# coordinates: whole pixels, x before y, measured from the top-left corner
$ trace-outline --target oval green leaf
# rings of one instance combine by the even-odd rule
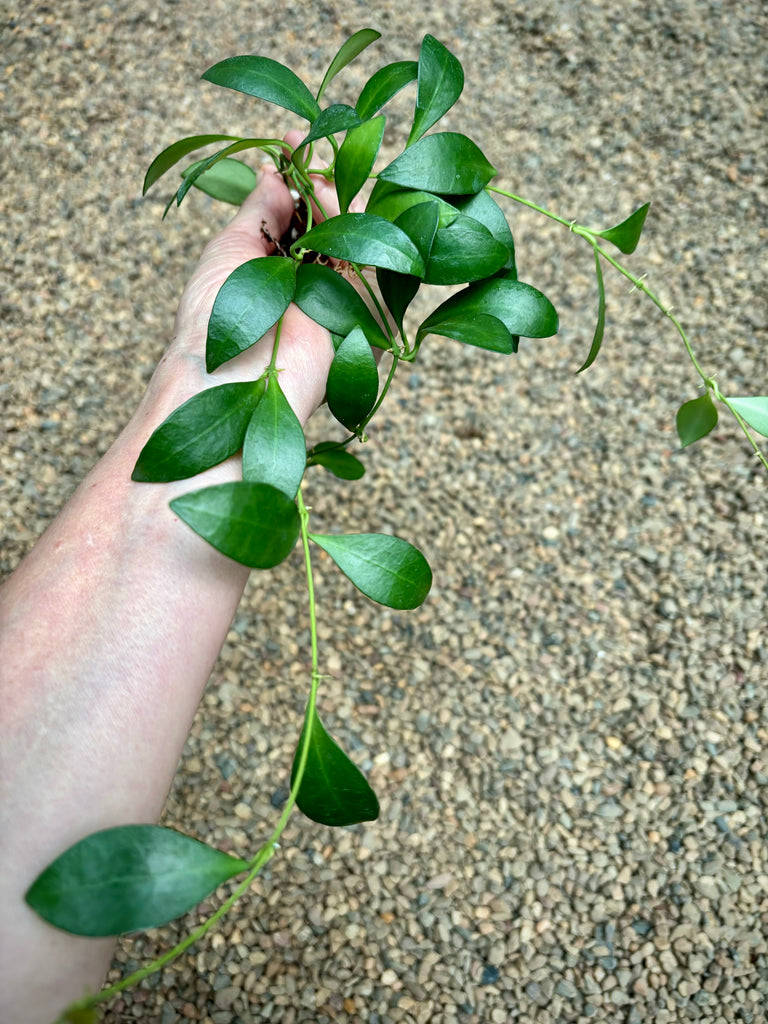
[[[357,264],[382,267],[400,272],[423,276],[425,268],[418,251],[407,235],[390,222],[381,217],[365,213],[346,213],[328,219],[315,226],[297,241],[294,246],[316,251],[334,258]]]
[[[294,547],[300,531],[300,517],[295,503],[282,491],[268,484],[243,481],[237,481],[207,487],[181,496],[169,502],[171,509],[200,536],[222,553],[238,562],[251,568],[265,569],[274,567],[285,559]]]
[[[295,153],[299,151],[305,146],[310,143],[348,129],[360,124],[360,117],[353,108],[345,104],[336,104],[325,109],[321,112],[313,123],[309,132],[296,148]]]
[[[315,822],[331,826],[344,826],[377,819],[379,812],[378,800],[362,773],[331,738],[313,708],[304,725],[294,760],[291,778],[291,788],[295,787],[299,767],[305,746],[308,747],[304,772],[296,792],[296,802],[302,813]]]
[[[146,173],[142,194],[146,194],[149,188],[164,174],[181,159],[190,153],[211,143],[219,141],[237,141],[239,137],[227,135],[212,134],[187,137],[177,141],[169,146],[154,158]]]
[[[263,398],[256,408],[248,426],[243,445],[243,480],[271,484],[293,499],[298,491],[306,464],[306,445],[303,431],[299,421],[279,386],[278,378],[274,376],[270,380]]]
[[[436,322],[426,331],[420,331],[420,336],[430,333],[460,341],[460,342],[502,354],[510,354],[517,351],[517,345],[515,339],[497,317],[482,313],[466,315],[447,316]]]
[[[366,182],[375,162],[382,141],[385,124],[385,119],[383,115],[364,122],[349,130],[340,148],[335,165],[335,180],[338,199],[341,213],[346,213],[350,203]]]
[[[285,312],[293,297],[295,289],[296,264],[293,260],[278,256],[256,258],[242,264],[229,275],[217,294],[209,320],[206,350],[206,366],[209,373],[260,340]]]
[[[479,313],[486,313],[496,317],[504,323],[510,334],[532,338],[550,337],[558,331],[558,317],[553,305],[541,292],[529,285],[511,278],[503,277],[471,285],[442,304],[425,320],[419,329],[419,334],[423,335],[433,330],[444,320],[458,315],[469,316]]]
[[[320,107],[305,84],[287,67],[269,58],[249,55],[242,55],[228,58],[211,67],[202,75],[202,79],[232,90],[247,94],[278,105],[295,113],[311,122],[319,115]]]
[[[318,92],[318,102],[324,94],[327,86],[334,77],[367,47],[380,37],[381,33],[368,27],[356,32],[344,42],[328,67]]]
[[[507,272],[505,276],[516,278],[515,250],[513,234],[505,216],[498,204],[488,192],[482,191],[476,194],[464,197],[457,197],[452,200],[452,205],[461,212],[477,221],[486,227],[497,241],[504,245],[508,251],[508,256],[504,268]],[[441,227],[446,226],[441,223]]]
[[[601,232],[594,232],[597,236],[609,241],[613,244],[624,254],[630,254],[635,251],[641,235],[649,208],[651,203],[646,203],[635,211],[626,219],[618,225]]]
[[[297,272],[296,289],[293,301],[309,317],[334,334],[346,337],[357,325],[362,328],[370,344],[388,351],[391,347],[388,338],[359,293],[350,282],[329,267],[318,264],[307,263],[300,265]]]
[[[432,583],[432,572],[424,555],[415,547],[403,539],[382,534],[310,535],[311,539],[327,552],[340,569],[362,593],[381,604],[400,610],[416,608],[425,600]]]
[[[379,378],[375,360],[370,346],[361,328],[355,327],[344,339],[334,355],[327,378],[326,394],[329,411],[349,430],[355,431],[364,420],[377,401]]]
[[[464,75],[461,63],[444,45],[431,35],[426,34],[422,42],[418,64],[418,77],[417,100],[414,118],[407,144],[409,146],[417,140],[445,114],[460,96],[464,83]]]
[[[460,133],[444,132],[424,137],[410,147],[379,173],[378,179],[408,188],[438,193],[444,195],[462,195],[479,192],[495,174],[495,170],[472,140]]]
[[[223,461],[242,447],[249,421],[264,391],[265,385],[263,379],[253,382],[226,383],[204,390],[176,409],[153,433],[140,453],[131,478],[139,482],[167,482],[191,477]]]
[[[235,205],[241,205],[256,186],[257,176],[251,167],[241,161],[226,157],[219,161],[195,179],[194,186],[212,198]],[[184,179],[194,172],[206,161],[198,161],[181,173]]]
[[[707,392],[699,397],[683,404],[677,412],[676,421],[677,431],[682,447],[686,447],[704,437],[717,425],[718,417],[717,409]]]
[[[307,460],[307,465],[320,465],[339,478],[347,480],[354,480],[359,479],[365,474],[365,467],[359,459],[343,448],[336,442],[320,442],[314,446]]]
[[[768,396],[746,397],[729,398],[728,402],[752,429],[764,436],[768,437]]]
[[[459,213],[451,224],[437,230],[426,266],[426,283],[437,285],[452,285],[481,280],[491,276],[504,267],[509,255],[509,250],[505,245],[495,239],[489,230],[472,218]]]
[[[270,141],[259,138],[248,138],[235,142],[209,157],[197,162],[194,167],[189,169],[175,195],[169,202],[165,212],[167,213],[175,198],[178,207],[190,189],[203,176],[208,173],[219,163],[232,154],[254,148],[261,148]]]
[[[40,874],[25,895],[27,904],[49,923],[72,934],[95,937],[117,935],[163,925],[188,911],[229,878],[247,869],[249,864],[172,829],[154,825],[125,825],[90,834],[69,848]]]
[[[418,65],[416,61],[399,61],[387,65],[379,69],[368,81],[363,88],[356,105],[357,112],[362,120],[366,120],[374,115],[395,95],[417,77]]]

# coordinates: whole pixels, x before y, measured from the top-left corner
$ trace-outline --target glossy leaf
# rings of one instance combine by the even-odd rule
[[[473,313],[469,315],[465,314],[448,315],[432,323],[428,330],[420,330],[420,336],[430,333],[449,338],[494,352],[505,354],[510,354],[517,351],[516,341],[498,317],[483,313]]]
[[[374,115],[395,95],[417,77],[418,65],[416,61],[399,61],[387,65],[379,69],[364,86],[356,105],[356,109],[362,120],[366,120]]]
[[[596,278],[598,289],[598,313],[596,325],[590,349],[587,358],[577,372],[582,372],[592,365],[600,350],[604,333],[606,310],[606,300],[604,282],[599,253],[595,249]]]
[[[553,305],[541,292],[529,285],[511,278],[495,278],[468,287],[445,301],[424,322],[419,329],[419,336],[428,333],[439,323],[449,317],[464,316],[485,313],[496,317],[504,323],[510,334],[532,338],[542,338],[554,335],[558,329],[558,317]]]
[[[347,213],[351,201],[365,184],[374,165],[382,141],[385,124],[385,116],[380,116],[364,122],[348,131],[337,156],[335,167],[335,182],[341,213]]]
[[[416,608],[425,600],[431,586],[432,572],[424,555],[415,547],[403,539],[382,534],[360,534],[330,535],[310,534],[311,539],[327,552],[340,569],[362,593],[381,604],[400,610]]]
[[[365,467],[360,460],[335,442],[320,442],[314,446],[307,460],[307,465],[320,465],[339,478],[347,480],[354,480],[359,479],[365,474]]]
[[[214,134],[190,136],[177,141],[169,146],[156,156],[147,170],[143,186],[143,195],[164,174],[181,159],[189,153],[218,141],[238,141],[238,136]]]
[[[202,75],[202,79],[232,90],[247,94],[278,105],[295,113],[311,122],[319,115],[320,107],[305,84],[287,67],[267,57],[247,55],[229,57],[211,67]]]
[[[295,287],[296,261],[277,256],[255,258],[237,267],[228,277],[217,294],[209,320],[206,351],[206,366],[209,373],[260,340],[285,312],[293,297]]]
[[[440,197],[425,191],[402,188],[383,181],[379,178],[376,182],[369,198],[366,208],[367,212],[382,216],[391,221],[395,222],[402,213],[415,206],[430,202],[436,203],[439,211],[439,227],[447,226],[456,216],[456,208]]]
[[[516,277],[515,250],[513,235],[505,215],[497,203],[487,191],[481,191],[474,195],[458,197],[452,200],[452,204],[461,212],[477,221],[486,227],[495,239],[507,248],[508,255],[503,268],[506,272],[506,277]]]
[[[650,203],[646,203],[635,211],[626,219],[618,225],[601,232],[594,232],[597,236],[611,242],[624,254],[630,254],[635,251],[644,226]]]
[[[356,32],[344,42],[330,64],[326,72],[318,92],[318,102],[324,94],[327,86],[335,76],[361,53],[364,49],[381,36],[380,32],[366,27]]]
[[[127,825],[104,830],[90,835],[71,846],[40,874],[25,895],[26,902],[49,923],[72,934],[87,936],[110,936],[161,926],[188,911],[229,878],[247,869],[248,864],[177,831],[156,825]]]
[[[272,485],[294,499],[304,472],[306,461],[306,447],[302,426],[280,388],[279,379],[275,376],[270,379],[263,398],[256,408],[248,426],[243,446],[243,479]]]
[[[301,247],[352,263],[382,267],[404,273],[423,275],[425,268],[418,251],[407,235],[390,222],[380,217],[365,213],[346,213],[321,222],[304,235],[298,243]]]
[[[379,812],[378,800],[362,773],[331,738],[313,709],[303,728],[292,769],[291,787],[295,787],[295,782],[304,747],[308,745],[307,759],[304,772],[296,796],[297,805],[306,816],[317,823],[332,826],[344,826],[377,819]]]
[[[768,397],[763,396],[759,397],[746,397],[728,398],[729,403],[751,428],[762,435],[768,437]]]
[[[284,492],[268,484],[243,481],[236,481],[207,487],[181,496],[169,502],[172,510],[190,527],[220,552],[248,567],[262,569],[271,568],[284,560],[293,548],[299,535],[300,521],[296,505]]]
[[[361,296],[351,283],[329,267],[318,264],[305,263],[298,268],[294,301],[298,307],[312,319],[333,333],[345,338],[357,325],[362,328],[370,344],[388,351],[391,347],[386,335]]]
[[[677,432],[683,448],[708,435],[717,424],[718,418],[717,410],[708,393],[705,393],[699,397],[683,404],[678,411],[676,419]]]
[[[407,149],[378,174],[380,179],[403,187],[449,195],[462,195],[479,192],[497,173],[474,142],[462,134],[450,132],[443,132],[423,137]]]
[[[509,250],[505,245],[495,239],[489,230],[473,218],[458,214],[451,224],[437,230],[426,267],[426,283],[438,285],[451,285],[480,280],[491,276],[504,267],[509,255]]]
[[[310,143],[348,129],[360,124],[360,117],[353,108],[345,104],[336,104],[325,109],[321,112],[313,123],[309,132],[296,148],[299,152],[304,146]]]
[[[418,85],[416,109],[407,145],[411,145],[418,139],[448,111],[461,94],[464,83],[464,75],[461,63],[445,46],[432,36],[427,33],[422,42],[418,64]]]
[[[228,383],[209,388],[192,397],[172,413],[153,433],[143,448],[132,473],[132,480],[142,482],[167,482],[191,477],[223,461],[242,447],[249,421],[264,392],[264,380]]]
[[[429,271],[429,260],[439,221],[439,207],[437,202],[429,201],[405,209],[394,223],[413,240]],[[419,290],[421,278],[411,275],[397,274],[391,271],[379,269],[377,273],[377,281],[381,295],[402,333],[403,327],[403,318],[408,306]],[[428,193],[420,193],[428,197]]]
[[[329,370],[326,388],[327,403],[330,411],[344,426],[353,431],[361,424],[374,405],[378,394],[378,372],[371,348],[361,328],[356,327],[346,336],[336,352]]]
[[[251,167],[241,161],[226,157],[219,161],[195,179],[194,186],[212,198],[240,206],[257,185],[257,176]],[[206,161],[198,161],[181,173],[184,179],[194,173]]]

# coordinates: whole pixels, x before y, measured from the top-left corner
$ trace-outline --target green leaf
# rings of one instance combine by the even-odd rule
[[[425,268],[418,251],[407,235],[384,218],[365,213],[346,213],[328,219],[315,226],[294,244],[335,258],[353,263],[387,268],[395,271],[423,276]]]
[[[470,315],[463,314],[448,315],[432,323],[427,331],[420,328],[420,336],[430,333],[454,339],[466,344],[504,354],[510,354],[517,351],[516,341],[498,317],[483,313],[474,313]]]
[[[443,132],[427,136],[412,145],[378,174],[379,179],[408,188],[438,193],[444,195],[461,195],[478,192],[489,182],[496,172],[474,142],[462,134],[450,132]]]
[[[167,482],[191,477],[223,461],[241,448],[249,421],[264,391],[264,380],[228,383],[209,388],[192,397],[175,410],[153,433],[143,448],[132,473],[132,480],[140,482]]]
[[[334,355],[327,378],[326,394],[329,411],[345,426],[354,432],[374,406],[378,393],[378,373],[375,360],[369,343],[360,327],[355,327],[344,339]]]
[[[427,191],[401,188],[383,181],[379,178],[376,182],[369,198],[366,208],[366,212],[382,216],[391,221],[396,222],[398,217],[408,209],[432,201],[438,205],[439,213],[439,227],[447,226],[457,216],[455,207],[438,196]]]
[[[211,67],[202,75],[202,79],[232,90],[244,93],[278,105],[295,113],[311,122],[319,115],[320,107],[305,84],[290,69],[267,57],[243,55],[228,58]]]
[[[612,243],[624,254],[630,254],[635,251],[641,235],[649,208],[651,203],[646,203],[632,213],[629,217],[619,224],[602,232],[594,232],[594,234]]]
[[[419,550],[403,539],[381,534],[362,534],[330,535],[310,534],[311,539],[327,552],[341,570],[361,592],[373,600],[390,607],[402,610],[415,608],[425,600],[431,586],[432,574],[427,560]]]
[[[219,551],[243,565],[260,569],[271,568],[284,560],[293,548],[299,535],[300,519],[296,505],[284,492],[268,484],[243,481],[236,481],[207,487],[181,496],[169,502],[172,510],[199,535]]]
[[[305,263],[298,267],[296,289],[293,301],[309,317],[334,334],[346,337],[357,325],[362,328],[370,344],[386,350],[391,348],[388,338],[359,293],[350,282],[329,267],[318,264]]]
[[[682,447],[686,447],[704,437],[716,426],[718,419],[717,410],[708,392],[699,397],[683,404],[677,412],[676,423],[678,434]]]
[[[418,88],[415,114],[407,145],[411,145],[439,120],[456,101],[462,92],[464,81],[464,76],[461,63],[445,46],[432,36],[427,33],[422,42],[418,64]]]
[[[154,183],[183,157],[196,150],[217,141],[237,141],[239,137],[227,135],[209,134],[188,137],[177,141],[169,146],[154,158],[146,173],[142,194],[145,194]]]
[[[241,161],[230,158],[224,158],[194,180],[194,186],[212,198],[240,206],[256,186],[257,176],[253,169]],[[181,173],[184,179],[194,172],[206,161],[198,161]]]
[[[383,115],[362,123],[348,131],[337,156],[335,167],[335,181],[341,214],[347,213],[350,203],[366,182],[375,162],[383,138],[385,119]]]
[[[582,372],[592,365],[600,350],[604,333],[606,310],[606,300],[604,282],[599,252],[595,249],[596,278],[599,298],[597,321],[589,353],[585,361],[577,372]]]
[[[279,256],[255,258],[237,267],[227,278],[217,294],[209,320],[206,350],[206,368],[209,373],[260,340],[285,312],[293,297],[295,289],[296,262]]]
[[[459,213],[451,224],[437,230],[426,267],[426,282],[435,285],[451,285],[480,280],[491,276],[504,267],[509,255],[509,250],[505,245],[495,239],[489,230],[472,218]]]
[[[506,277],[516,278],[515,255],[515,248],[512,232],[505,216],[498,204],[489,193],[483,190],[474,195],[457,197],[452,200],[452,205],[461,212],[477,221],[488,229],[494,238],[508,249],[508,255],[503,268],[507,271]],[[441,223],[441,227],[446,226]]]
[[[463,317],[483,313],[496,317],[504,323],[510,334],[532,338],[548,337],[558,332],[558,317],[553,305],[541,292],[529,285],[514,279],[503,277],[471,285],[444,302],[424,322],[419,329],[419,336],[427,334],[447,318],[459,315]]]
[[[198,180],[217,164],[233,153],[249,149],[263,147],[269,140],[257,138],[248,138],[235,142],[214,154],[210,157],[196,163],[194,169],[190,167],[181,185],[178,189],[175,196],[171,198],[165,212],[167,213],[175,198],[178,208],[191,187],[196,184]]]
[[[188,911],[229,878],[249,868],[247,862],[230,856],[182,833],[156,825],[126,825],[99,831],[86,837],[67,849],[40,874],[25,895],[27,904],[49,923],[72,934],[87,936],[110,936],[161,926]]]
[[[337,442],[319,442],[312,449],[307,460],[307,465],[320,465],[339,478],[347,480],[354,480],[359,479],[365,474],[365,467],[359,459],[340,446]]]
[[[345,67],[359,55],[364,49],[381,36],[379,32],[369,28],[359,30],[344,42],[330,64],[319,89],[317,98],[319,102],[325,92],[327,86],[334,77]]]
[[[763,396],[759,397],[745,397],[729,398],[728,402],[753,430],[764,436],[768,437],[768,397]]]
[[[294,760],[291,779],[293,789],[304,748],[308,744],[307,759],[303,776],[296,795],[297,806],[311,820],[328,826],[344,826],[377,819],[380,807],[375,795],[362,773],[330,737],[313,708],[304,725]]]
[[[428,201],[405,209],[397,218],[396,225],[410,237],[416,246],[429,271],[429,259],[438,226],[440,213],[438,203],[434,201]],[[378,269],[377,274],[377,282],[383,298],[401,332],[403,331],[403,318],[408,306],[419,290],[421,280],[418,276],[399,274],[388,270]],[[427,193],[420,193],[428,198]]]
[[[299,421],[279,386],[278,378],[274,376],[270,380],[263,398],[256,408],[247,429],[243,446],[243,479],[272,485],[282,491],[291,499],[295,497],[304,472],[306,461],[306,448],[303,430]]]
[[[395,95],[417,77],[418,65],[416,61],[399,61],[387,65],[379,69],[364,86],[356,105],[356,109],[362,120],[366,120],[374,115]]]
[[[360,124],[360,117],[353,108],[345,104],[336,104],[325,109],[321,112],[313,123],[309,132],[296,148],[294,153],[298,153],[302,148],[310,143],[348,129]]]

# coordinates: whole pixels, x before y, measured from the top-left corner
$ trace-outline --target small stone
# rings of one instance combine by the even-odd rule
[[[486,965],[483,969],[480,980],[480,985],[490,985],[494,984],[499,980],[500,974],[499,968],[492,965]]]
[[[252,810],[249,805],[243,802],[239,802],[234,809],[235,816],[242,820],[249,820],[252,816]]]
[[[707,899],[714,900],[719,900],[721,893],[717,879],[710,875],[702,875],[694,880],[693,885],[696,890]]]

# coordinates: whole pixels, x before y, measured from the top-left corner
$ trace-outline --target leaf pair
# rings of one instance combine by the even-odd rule
[[[676,419],[677,430],[682,448],[692,444],[708,435],[718,423],[718,415],[716,406],[708,390],[705,394],[683,404],[678,411]],[[768,437],[768,395],[757,397],[740,397],[727,399],[727,403],[747,425],[763,436]]]

